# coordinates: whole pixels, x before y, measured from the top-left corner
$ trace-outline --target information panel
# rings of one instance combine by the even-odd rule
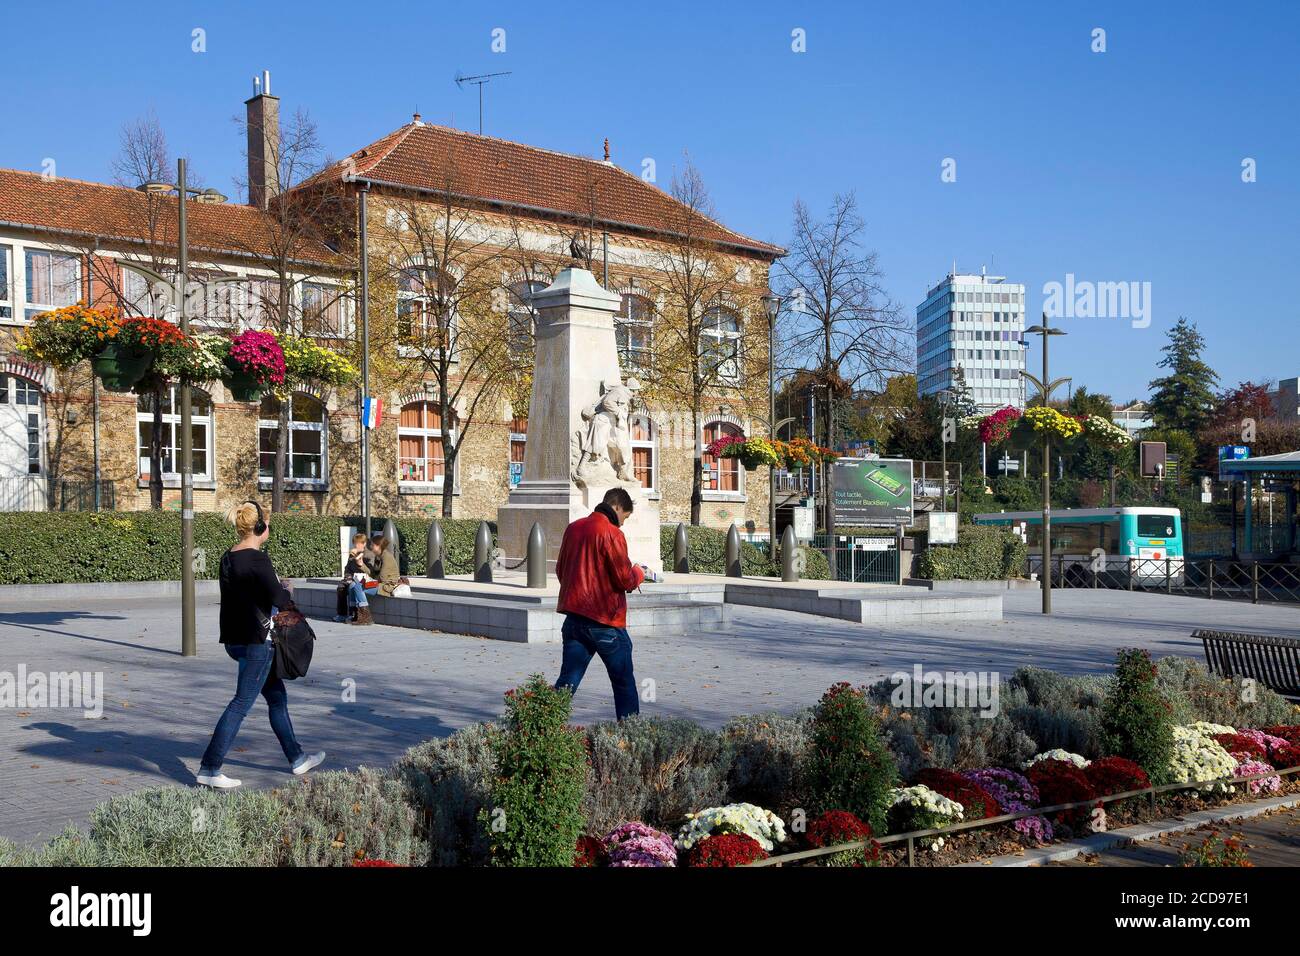
[[[913,461],[909,459],[860,459],[842,458],[835,461],[833,468],[835,518],[838,526],[895,526],[901,523],[910,526],[913,522]]]

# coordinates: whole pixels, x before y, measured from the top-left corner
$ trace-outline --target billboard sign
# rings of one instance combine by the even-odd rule
[[[912,459],[842,458],[835,461],[833,467],[835,520],[839,526],[893,526],[913,523],[913,463]]]
[[[1250,458],[1250,450],[1248,446],[1242,445],[1225,445],[1218,448],[1219,467],[1219,481],[1237,481],[1244,480],[1245,473],[1231,468],[1229,462],[1244,460]]]

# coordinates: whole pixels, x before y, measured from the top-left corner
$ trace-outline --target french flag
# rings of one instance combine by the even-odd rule
[[[362,418],[363,426],[368,429],[373,429],[378,428],[381,420],[382,408],[382,400],[372,397],[366,397],[363,401]]]

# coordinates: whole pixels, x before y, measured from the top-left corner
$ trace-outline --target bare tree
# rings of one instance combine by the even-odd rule
[[[742,281],[740,262],[724,253],[716,239],[717,229],[709,196],[700,173],[688,162],[672,181],[671,193],[676,202],[664,248],[654,258],[655,274],[649,279],[657,306],[652,335],[653,358],[647,370],[647,395],[669,405],[689,408],[694,447],[690,512],[691,524],[700,524],[703,496],[703,447],[701,426],[707,398],[720,394],[743,393],[750,383],[766,380],[766,347],[752,340],[761,323],[744,323],[741,316],[754,310],[750,285]]]
[[[392,199],[384,224],[373,229],[377,244],[390,250],[386,280],[396,286],[397,312],[390,336],[395,348],[388,350],[408,360],[391,365],[392,374],[413,384],[429,384],[436,390],[442,458],[442,515],[452,516],[456,467],[465,439],[503,392],[518,401],[517,380],[532,372],[532,327],[518,325],[518,315],[531,316],[531,302],[511,300],[516,293],[502,285],[503,274],[520,261],[531,263],[521,249],[507,256],[498,231],[481,215],[463,205],[456,153],[450,149],[439,167],[442,181],[435,193]],[[372,323],[372,337],[376,337],[377,323]]]
[[[256,259],[259,266],[271,274],[269,279],[250,283],[250,305],[256,321],[283,334],[307,335],[336,340],[342,336],[342,305],[351,293],[350,284],[339,280],[349,266],[340,253],[332,269],[321,261],[327,250],[326,242],[345,233],[354,208],[338,180],[316,175],[326,168],[316,124],[305,111],[298,110],[288,124],[281,124],[270,147],[277,182],[267,185],[273,195],[263,216],[257,217],[251,235],[230,237],[233,247]],[[279,401],[276,449],[271,481],[272,511],[283,511],[289,444],[292,394]],[[306,295],[311,280],[325,278],[329,282],[311,286],[313,296]],[[247,134],[246,121],[237,121]]]
[[[825,219],[816,219],[801,200],[794,204],[793,236],[788,256],[777,262],[773,284],[782,299],[786,330],[785,343],[793,357],[818,374],[827,412],[822,416],[826,445],[834,445],[834,412],[845,386],[851,394],[864,387],[880,388],[890,375],[912,371],[911,324],[884,291],[876,252],[864,248],[866,225],[860,214],[854,194],[835,195]],[[828,468],[825,489],[825,529],[834,535],[833,471]]]

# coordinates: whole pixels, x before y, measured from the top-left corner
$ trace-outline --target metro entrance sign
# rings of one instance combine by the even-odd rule
[[[912,459],[842,458],[834,461],[834,503],[836,524],[843,527],[866,526],[895,527],[900,524],[913,525],[913,463]]]
[[[1232,461],[1247,460],[1250,456],[1250,450],[1248,446],[1242,445],[1219,446],[1218,452],[1219,464],[1219,481],[1237,481],[1244,480],[1245,476],[1243,472],[1234,470],[1227,464]]]

